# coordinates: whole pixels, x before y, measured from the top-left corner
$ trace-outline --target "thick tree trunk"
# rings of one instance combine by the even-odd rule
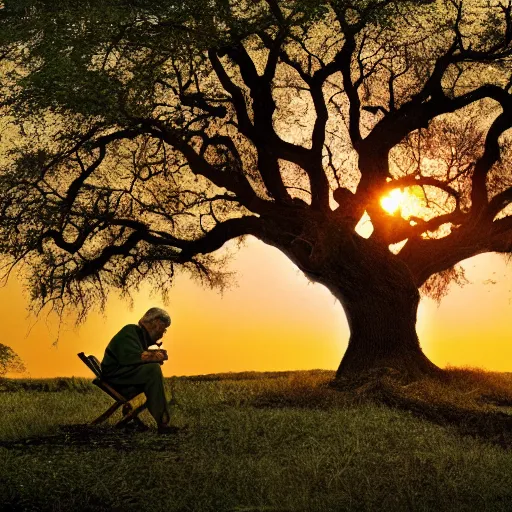
[[[336,378],[346,377],[379,368],[392,368],[405,377],[411,379],[440,372],[439,368],[432,363],[422,352],[416,332],[416,319],[419,300],[419,295],[417,291],[414,295],[407,293],[399,294],[396,289],[390,290],[383,297],[381,289],[377,295],[374,290],[366,290],[362,287],[361,292],[361,300],[344,300],[344,306],[351,332],[348,347],[338,368]]]
[[[417,285],[409,268],[381,242],[363,238],[352,232],[352,228],[342,216],[331,223],[322,217],[298,218],[288,220],[288,225],[279,227],[288,232],[301,232],[286,246],[275,243],[311,280],[325,285],[341,303],[347,316],[351,334],[348,346],[337,372],[336,378],[357,376],[375,369],[388,368],[396,370],[405,378],[413,379],[442,372],[422,352],[416,332],[417,311],[420,297]]]
[[[346,313],[351,333],[348,346],[337,372],[337,378],[357,374],[379,368],[392,368],[405,377],[412,379],[441,372],[422,352],[416,332],[417,311],[420,298],[419,292],[412,275],[406,266],[385,249],[370,245],[370,241],[361,242],[356,239],[353,245],[346,244],[337,250],[334,245],[324,244],[320,281],[324,283],[340,301]]]

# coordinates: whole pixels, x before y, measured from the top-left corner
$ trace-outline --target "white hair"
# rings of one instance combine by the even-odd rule
[[[169,314],[164,310],[160,308],[156,307],[152,307],[147,311],[139,321],[139,323],[145,323],[150,322],[156,319],[160,319],[165,322],[169,325],[171,324],[171,319]]]

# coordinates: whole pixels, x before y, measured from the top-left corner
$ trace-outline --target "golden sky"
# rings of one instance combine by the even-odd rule
[[[58,322],[52,317],[35,318],[27,313],[27,301],[23,296],[20,284],[13,278],[0,292],[3,323],[1,343],[11,346],[23,359],[30,377],[82,376],[91,377],[91,373],[75,355],[81,351],[94,354],[100,359],[110,338],[126,323],[135,323],[150,306],[164,306],[171,314],[172,324],[163,340],[171,358],[163,367],[164,375],[190,375],[223,372],[310,369],[336,369],[346,348],[349,334],[346,320],[341,306],[323,286],[310,283],[282,253],[250,237],[229,267],[237,273],[236,285],[221,295],[217,292],[205,289],[184,276],[178,277],[166,306],[158,295],[151,298],[148,288],[135,295],[133,309],[125,302],[112,295],[104,314],[92,313],[84,324],[76,328],[72,322],[62,326],[57,346],[53,345],[58,333]],[[461,289],[455,284],[439,306],[429,299],[422,299],[417,327],[422,347],[427,356],[440,366],[475,366],[498,371],[512,371],[512,265],[506,265],[503,256],[489,254],[466,260],[464,264],[470,283]]]

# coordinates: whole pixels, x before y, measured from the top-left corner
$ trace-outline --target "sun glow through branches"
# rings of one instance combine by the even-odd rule
[[[402,189],[394,189],[380,200],[381,207],[387,212],[392,215],[398,212],[404,219],[408,219],[412,216],[418,216],[424,207],[426,202],[425,195],[422,188],[418,186],[415,186]]]
[[[382,208],[388,212],[388,213],[393,214],[401,207],[403,192],[399,189],[393,189],[388,195],[383,197],[380,202]]]

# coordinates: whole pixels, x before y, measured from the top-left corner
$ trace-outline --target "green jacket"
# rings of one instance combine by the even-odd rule
[[[153,344],[146,329],[138,325],[130,324],[123,327],[111,340],[106,348],[104,357],[101,363],[102,375],[107,376],[113,374],[123,367],[144,364],[141,358],[141,353],[149,349],[147,348]]]

